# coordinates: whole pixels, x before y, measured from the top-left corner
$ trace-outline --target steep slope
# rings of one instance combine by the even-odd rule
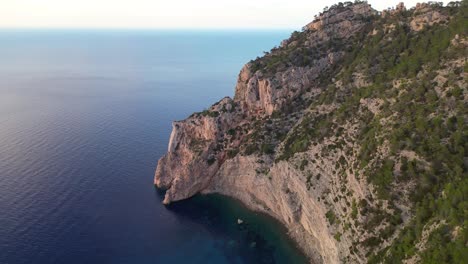
[[[286,225],[291,235],[314,263],[363,262],[400,262],[441,261],[456,263],[468,259],[466,247],[468,232],[466,225],[468,183],[467,170],[467,77],[468,38],[467,0],[444,7],[436,3],[419,5],[407,11],[401,3],[396,9],[377,12],[364,2],[338,4],[320,14],[300,32],[295,32],[278,47],[245,65],[239,75],[234,99],[226,97],[203,112],[195,113],[185,120],[174,122],[167,154],[159,160],[155,178],[155,185],[166,190],[165,204],[188,198],[199,192],[205,193],[216,192],[237,198],[253,209],[268,213]]]

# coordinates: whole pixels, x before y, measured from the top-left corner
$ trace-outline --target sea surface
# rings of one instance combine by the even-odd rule
[[[290,263],[303,263],[305,259],[280,225],[269,217],[249,211],[236,201],[219,195],[200,196],[166,207],[161,204],[163,194],[153,187],[153,177],[157,161],[166,151],[172,121],[185,118],[193,112],[202,110],[225,96],[232,96],[238,73],[243,64],[279,43],[290,34],[285,31],[244,32],[240,31],[89,31],[83,30],[63,31],[2,30],[0,34],[0,263]]]

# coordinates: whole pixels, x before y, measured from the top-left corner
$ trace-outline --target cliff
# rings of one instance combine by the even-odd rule
[[[466,1],[443,7],[438,4],[422,4],[408,10],[401,4],[395,9],[377,12],[364,2],[338,4],[320,14],[300,32],[295,32],[278,47],[245,65],[239,73],[234,99],[226,97],[203,112],[193,114],[185,120],[174,122],[167,153],[158,161],[154,184],[166,190],[164,204],[189,198],[197,193],[219,193],[237,198],[252,209],[268,213],[283,223],[313,263],[366,262],[386,262],[397,259],[411,263],[430,258],[432,242],[430,234],[444,228],[455,234],[446,244],[466,241],[466,225],[463,214],[455,217],[438,214],[437,204],[427,213],[427,203],[452,204],[459,213],[459,188],[466,188],[466,154],[467,53]],[[458,202],[446,201],[456,196]]]

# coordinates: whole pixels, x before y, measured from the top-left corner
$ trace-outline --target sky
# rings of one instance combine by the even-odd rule
[[[0,0],[0,28],[122,28],[126,29],[139,28],[172,29],[176,28],[187,29],[299,29],[310,21],[326,6],[330,6],[340,1],[337,0],[324,0],[320,1],[308,0],[164,0],[26,0]],[[376,10],[382,10],[395,5],[402,0],[370,0],[368,1]],[[406,7],[411,7],[422,1],[412,0],[404,1]],[[443,1],[445,4],[450,1]]]

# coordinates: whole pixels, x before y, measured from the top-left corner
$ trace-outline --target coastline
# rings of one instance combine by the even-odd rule
[[[449,113],[446,104],[451,101],[456,115],[463,113],[462,104],[456,105],[456,100],[466,100],[460,87],[464,86],[463,70],[466,60],[455,56],[445,58],[443,66],[438,65],[438,59],[428,59],[416,52],[415,46],[398,47],[413,54],[399,62],[380,57],[374,61],[368,54],[381,52],[395,57],[395,47],[386,44],[396,37],[406,43],[408,34],[416,45],[420,45],[423,38],[432,39],[431,31],[441,35],[447,25],[453,31],[429,48],[439,54],[458,54],[464,56],[462,47],[467,41],[458,34],[463,17],[454,4],[446,8],[434,3],[420,4],[407,11],[402,3],[389,12],[377,12],[366,2],[338,3],[321,13],[300,32],[295,32],[278,47],[247,63],[240,71],[233,98],[226,97],[201,112],[195,112],[186,119],[174,122],[167,153],[158,161],[154,182],[158,187],[167,188],[163,203],[167,204],[186,199],[198,193],[217,193],[238,199],[251,210],[265,213],[280,221],[289,230],[288,234],[314,263],[330,263],[351,262],[358,263],[377,262],[394,258],[405,261],[415,254],[425,254],[424,248],[416,248],[418,252],[409,250],[419,238],[413,238],[403,250],[397,245],[411,234],[406,227],[415,225],[411,220],[415,208],[428,209],[420,205],[422,201],[433,201],[438,192],[424,194],[416,187],[427,183],[433,172],[427,171],[423,179],[414,177],[414,170],[407,163],[424,161],[418,154],[437,164],[457,162],[462,167],[460,152],[455,152],[452,159],[433,155],[415,147],[418,141],[410,135],[407,119],[418,128],[419,138],[424,138],[424,128],[430,126],[421,115],[416,121],[412,113],[404,110],[402,101],[412,104],[416,98],[435,102],[428,108],[424,105],[411,105],[413,111],[426,111],[436,116]],[[442,133],[443,129],[429,132],[435,138],[445,138],[447,143],[460,133],[458,125],[446,125],[454,135]],[[447,81],[449,69],[453,69],[459,76],[451,88]],[[423,88],[414,91],[405,78],[409,78]],[[392,73],[390,77],[373,72],[386,68]],[[434,78],[436,87],[431,93],[425,91]],[[445,122],[452,124],[462,119],[455,115]],[[424,71],[426,65],[441,70],[437,72]],[[393,30],[403,17],[403,27]],[[438,146],[442,150],[452,147],[444,143]],[[432,147],[432,142],[423,142],[428,150]],[[415,181],[415,185],[403,184],[410,179]],[[409,72],[405,71],[410,65],[418,66]],[[420,225],[418,233],[423,233],[424,225]],[[459,228],[454,220],[451,229]],[[393,128],[389,131],[384,130],[385,125]],[[446,24],[454,13],[455,19]],[[423,31],[427,27],[433,26],[430,31]],[[412,63],[421,60],[421,65]]]
[[[263,215],[268,217],[279,224],[282,230],[280,231],[290,239],[293,243],[296,249],[300,251],[307,259],[308,263],[312,264],[316,264],[321,263],[320,256],[316,254],[311,254],[310,248],[308,248],[307,243],[305,243],[304,237],[299,234],[298,230],[291,229],[287,224],[283,222],[279,216],[275,214],[270,210],[265,210],[250,203],[247,203],[237,198],[237,197],[224,194],[216,193],[212,193],[202,192],[201,195],[209,196],[212,195],[218,195],[226,197],[233,199],[238,202],[248,210],[254,213]]]
[[[313,263],[301,247],[297,241],[288,231],[287,227],[275,217],[266,212],[255,210],[237,198],[217,193],[201,193],[187,199],[166,205],[167,209],[181,215],[185,214],[189,217],[199,218],[209,222],[211,226],[222,223],[220,228],[231,229],[236,229],[236,232],[230,231],[228,233],[240,233],[249,238],[248,245],[243,245],[245,250],[259,249],[261,253],[259,257],[266,252],[272,251],[278,261],[286,261],[290,263]],[[239,237],[231,239],[230,243],[239,246]],[[211,219],[212,215],[207,216],[207,211],[212,212],[216,219]],[[157,189],[158,193],[162,194],[163,190]],[[195,211],[198,216],[193,216]],[[255,255],[259,251],[255,250]]]

